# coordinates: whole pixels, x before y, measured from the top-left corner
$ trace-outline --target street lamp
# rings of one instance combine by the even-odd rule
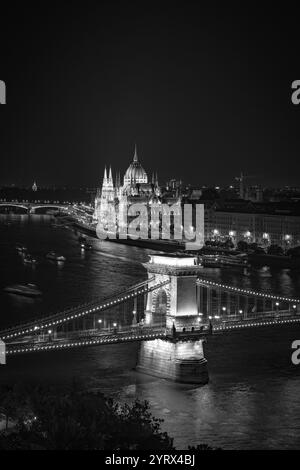
[[[279,315],[278,311],[279,309],[279,302],[277,302],[279,301],[275,302],[276,310],[275,318],[277,319]]]

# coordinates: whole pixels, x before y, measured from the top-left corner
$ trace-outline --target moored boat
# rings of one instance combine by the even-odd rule
[[[82,244],[81,242],[81,246],[80,244],[82,250],[91,250],[93,247],[91,244],[84,242]]]
[[[235,267],[241,267],[246,268],[249,264],[247,255],[243,254],[205,254],[200,257],[201,262],[204,267],[224,267],[228,266]]]
[[[31,283],[27,284],[17,284],[10,286],[7,287],[3,290],[8,293],[13,294],[30,297],[37,297],[42,295],[42,293],[35,284],[29,284]]]
[[[17,244],[16,246],[16,250],[21,254],[23,254],[27,252],[27,247],[21,244]]]
[[[60,255],[53,251],[49,252],[46,256],[46,258],[53,261],[62,262],[66,260],[66,258],[64,256]]]
[[[33,255],[27,254],[24,257],[23,262],[26,264],[30,264],[32,265],[37,263],[37,259],[32,256]]]

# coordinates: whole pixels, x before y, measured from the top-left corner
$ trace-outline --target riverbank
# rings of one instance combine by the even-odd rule
[[[172,252],[181,252],[185,251],[185,243],[176,241],[166,240],[155,240],[149,239],[145,240],[141,239],[129,239],[131,238],[123,239],[111,239],[111,238],[106,241],[114,243],[137,247],[145,249],[149,249],[157,251]],[[96,229],[93,227],[86,226],[73,221],[72,225],[77,232],[83,233],[90,236],[94,238],[98,238],[96,233]],[[105,242],[106,240],[102,240]]]
[[[249,263],[253,266],[258,266],[260,267],[265,266],[277,268],[282,269],[300,269],[300,257],[294,257],[282,255],[257,254],[256,254],[249,254]]]

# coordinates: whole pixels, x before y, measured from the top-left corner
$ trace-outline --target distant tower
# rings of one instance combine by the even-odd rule
[[[37,189],[37,185],[35,181],[34,182],[32,186],[32,191],[36,192],[38,188]]]
[[[238,181],[239,185],[238,191],[239,197],[240,199],[244,199],[245,194],[244,189],[244,176],[242,172],[241,172],[239,177],[235,177],[236,181]]]
[[[240,183],[239,188],[240,198],[243,199],[244,197],[244,176],[242,172],[241,171],[240,179]]]

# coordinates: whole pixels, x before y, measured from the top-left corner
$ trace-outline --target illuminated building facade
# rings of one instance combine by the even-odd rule
[[[107,220],[112,205],[113,205],[117,215],[118,211],[118,207],[122,204],[130,205],[139,203],[149,205],[156,203],[159,204],[163,202],[163,198],[161,189],[158,183],[158,179],[157,174],[153,174],[150,182],[146,172],[140,162],[137,153],[137,149],[135,145],[134,157],[124,175],[122,185],[120,174],[118,172],[114,183],[111,167],[107,177],[107,170],[105,167],[102,188],[97,191],[95,202],[94,221],[103,221]],[[173,198],[167,203],[171,205],[178,201],[178,198]]]
[[[250,203],[245,207],[229,207],[229,202],[227,207],[212,207],[205,210],[205,240],[224,240],[229,238],[235,243],[242,240],[248,243],[258,243],[259,245],[266,246],[273,244],[278,245],[285,249],[291,247],[300,246],[300,208],[298,204],[292,204],[281,206],[277,204],[266,204],[260,203],[254,204]]]

